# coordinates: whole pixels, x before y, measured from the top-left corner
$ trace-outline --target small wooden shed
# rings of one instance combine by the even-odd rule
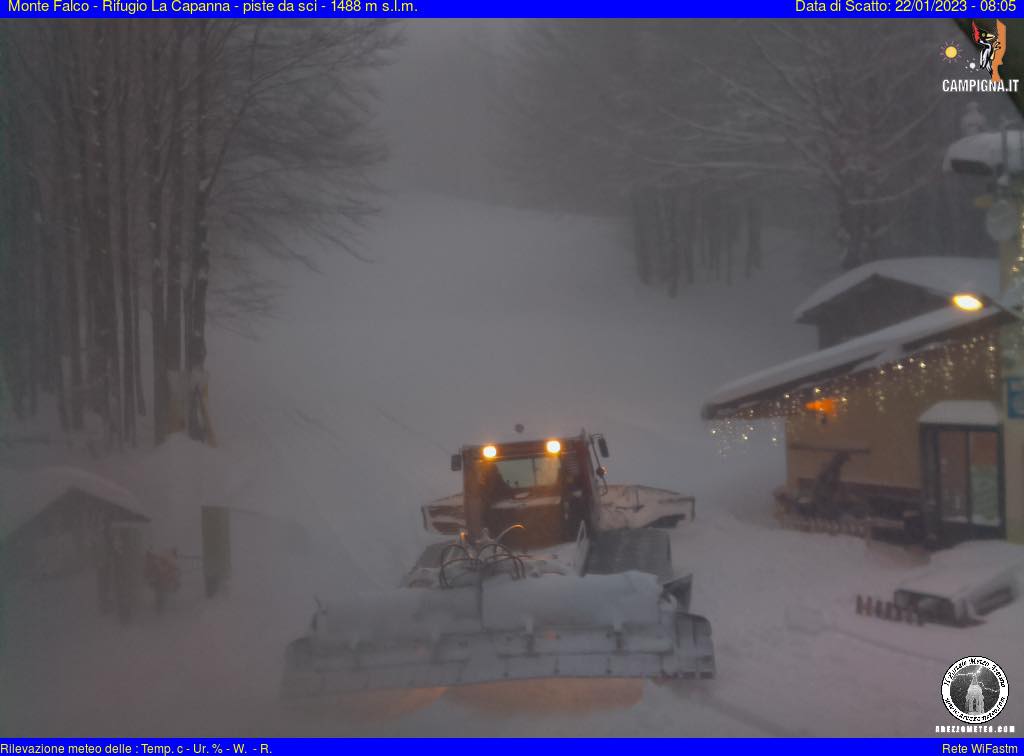
[[[143,526],[149,519],[142,506],[131,493],[119,485],[88,471],[71,467],[44,467],[26,471],[0,468],[0,490],[4,491],[0,505],[0,542],[2,546],[4,571],[9,578],[32,579],[55,577],[95,569],[105,557],[114,528],[122,532]]]

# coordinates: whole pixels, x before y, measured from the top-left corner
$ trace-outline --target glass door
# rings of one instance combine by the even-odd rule
[[[1002,500],[1001,459],[999,431],[992,429],[949,427],[926,427],[924,435],[926,460],[926,483],[928,494],[936,509],[943,539],[952,542],[977,538],[1005,536],[1005,526]]]
[[[938,478],[937,495],[940,517],[944,523],[966,524],[969,520],[969,486],[967,434],[959,430],[940,430],[937,435],[937,466]]]
[[[970,431],[968,434],[971,523],[980,528],[1000,528],[1004,525],[1000,509],[999,456],[998,434],[993,431]]]

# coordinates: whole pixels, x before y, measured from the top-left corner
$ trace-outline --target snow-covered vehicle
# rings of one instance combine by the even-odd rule
[[[666,525],[694,517],[693,499],[658,489],[606,485],[600,458],[609,455],[604,437],[581,432],[578,436],[463,447],[452,459],[452,471],[462,471],[463,494],[433,503],[423,510],[426,529],[455,536],[427,547],[399,588],[319,605],[307,635],[288,645],[283,695],[298,698],[377,689],[440,687],[497,681],[545,678],[712,678],[716,672],[709,620],[688,612],[692,577],[673,574],[668,532],[643,525]]]
[[[962,543],[950,549],[934,553],[927,565],[905,578],[894,592],[894,605],[902,609],[914,611],[929,621],[961,626],[975,624],[992,611],[1012,602],[1018,597],[1024,584],[1024,560],[1018,546],[991,540],[982,540]]]

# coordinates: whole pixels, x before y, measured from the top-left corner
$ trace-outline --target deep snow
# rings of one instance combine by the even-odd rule
[[[169,611],[123,628],[95,615],[90,578],[17,587],[9,598],[8,648],[0,678],[0,732],[7,734],[207,735],[354,734],[451,735],[928,735],[937,724],[954,724],[938,697],[941,677],[950,663],[970,653],[991,656],[1007,671],[1010,701],[997,723],[1024,725],[1024,698],[1014,694],[1014,680],[1024,680],[1024,601],[995,613],[986,624],[969,629],[917,628],[858,617],[852,610],[856,593],[885,594],[920,565],[921,556],[851,538],[781,531],[771,519],[770,490],[783,478],[782,450],[758,439],[723,456],[699,418],[700,405],[723,382],[812,349],[813,332],[789,322],[793,307],[822,280],[808,271],[800,240],[773,236],[765,251],[769,270],[731,287],[713,283],[685,291],[676,302],[642,289],[631,274],[628,229],[610,220],[551,215],[432,196],[397,195],[364,241],[372,263],[324,253],[319,276],[289,267],[270,272],[291,279],[286,299],[256,342],[217,328],[211,335],[211,405],[220,447],[212,450],[175,437],[158,450],[76,462],[132,491],[156,516],[151,540],[196,555],[198,506],[217,503],[246,511],[235,530],[235,572],[229,596],[202,600],[194,562]],[[695,572],[693,610],[712,620],[720,676],[677,692],[651,685],[502,688],[477,695],[419,696],[425,706],[396,719],[285,710],[276,697],[284,644],[302,631],[319,597],[394,585],[425,543],[418,507],[459,487],[447,458],[460,444],[508,437],[518,421],[533,435],[575,432],[582,426],[609,436],[611,481],[643,483],[697,495],[697,518],[672,534],[677,567]],[[632,708],[577,711],[589,699],[633,700],[642,697]]]

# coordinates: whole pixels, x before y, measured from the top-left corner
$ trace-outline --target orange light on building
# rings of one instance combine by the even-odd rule
[[[561,450],[561,444],[559,440],[550,440],[546,442],[546,449],[548,453],[553,454],[558,454]]]
[[[482,452],[483,457],[490,459],[495,458],[497,454],[497,448],[493,445],[488,445],[483,447]]]
[[[826,397],[810,401],[805,404],[806,409],[824,416],[835,417],[838,410],[838,401],[830,397]]]

